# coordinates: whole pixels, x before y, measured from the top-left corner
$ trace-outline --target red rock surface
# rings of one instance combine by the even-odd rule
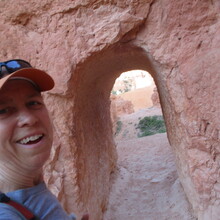
[[[110,99],[111,101],[110,111],[111,113],[112,127],[113,133],[114,135],[117,131],[117,122],[120,116],[123,115],[130,114],[134,112],[134,106],[131,101],[127,100],[124,99],[119,96],[113,95],[112,94]]]
[[[158,92],[156,86],[153,90],[153,92],[151,96],[151,98],[153,106],[158,107],[160,107],[160,101]]]
[[[123,99],[128,100],[133,104],[134,108],[135,111],[139,111],[138,110],[153,106],[152,100],[151,97],[153,93],[153,89],[155,85],[153,85],[143,88],[139,88],[133,91],[130,91],[120,95]]]
[[[111,174],[115,169],[117,155],[112,134],[110,111],[110,92],[116,78],[124,71],[135,69],[147,70],[152,76],[156,83],[167,128],[169,141],[174,150],[179,177],[188,198],[198,219],[219,219],[219,211],[220,186],[219,177],[220,159],[219,154],[220,104],[218,100],[220,96],[220,79],[219,70],[220,54],[219,50],[220,40],[220,24],[219,15],[220,5],[218,0],[207,1],[175,0],[156,0],[136,1],[132,0],[110,1],[87,0],[67,1],[55,0],[30,1],[16,0],[0,1],[1,12],[0,18],[1,42],[0,46],[1,52],[0,59],[22,58],[30,61],[34,66],[44,69],[55,78],[56,88],[52,91],[47,93],[45,97],[54,121],[55,135],[55,140],[50,160],[45,169],[45,176],[49,185],[69,212],[74,211],[78,214],[86,211],[91,213],[91,220],[102,219],[102,215],[107,206]]]
[[[113,112],[118,116],[126,114],[130,114],[134,112],[134,106],[131,101],[130,101],[126,99],[124,99],[120,96],[111,95],[111,112]]]

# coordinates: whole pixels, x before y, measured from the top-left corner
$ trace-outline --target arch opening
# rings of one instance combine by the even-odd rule
[[[113,126],[113,131],[116,142],[119,140],[124,140],[151,135],[158,133],[162,133],[166,132],[166,128],[164,122],[157,90],[154,80],[151,75],[147,71],[141,70],[129,70],[131,71],[124,72],[116,79],[114,85],[112,89],[110,98],[111,102],[111,115]]]
[[[124,72],[116,79],[113,87],[111,93],[111,100],[119,100],[123,101],[124,100],[129,101],[133,109],[133,112],[149,107],[151,107],[155,105],[159,106],[159,96],[157,100],[153,97],[157,95],[157,89],[154,80],[150,74],[146,71],[142,70],[129,70],[131,71]],[[125,114],[127,109],[121,109],[121,113],[123,114],[123,110],[125,110]],[[118,110],[120,110],[120,106],[118,106]],[[127,111],[128,114],[130,112],[128,111]]]

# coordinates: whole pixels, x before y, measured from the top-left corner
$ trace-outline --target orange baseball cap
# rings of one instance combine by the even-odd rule
[[[18,59],[14,59],[16,60],[11,60],[4,62],[0,62],[0,90],[2,87],[8,80],[13,79],[22,79],[27,80],[33,83],[41,92],[51,90],[54,86],[54,81],[51,76],[44,71],[34,68],[26,61]],[[3,70],[2,66],[3,68],[4,66],[4,72]]]

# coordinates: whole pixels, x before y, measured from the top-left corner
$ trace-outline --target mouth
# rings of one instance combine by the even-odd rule
[[[45,135],[41,134],[38,134],[40,135],[35,135],[24,138],[18,141],[17,142],[17,143],[27,145],[31,144],[35,144],[39,142],[43,137]]]

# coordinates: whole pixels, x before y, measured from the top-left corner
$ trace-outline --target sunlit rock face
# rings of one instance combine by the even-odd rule
[[[119,96],[111,95],[110,99],[111,101],[111,110],[112,114],[116,114],[116,116],[118,116],[126,114],[130,114],[134,112],[134,107],[131,101],[124,99]]]
[[[28,60],[35,66],[45,70],[54,77],[57,86],[45,95],[45,99],[54,121],[54,144],[50,159],[45,168],[45,178],[48,185],[57,196],[67,211],[79,214],[89,212],[92,220],[102,219],[102,214],[105,210],[108,201],[111,173],[115,168],[117,157],[113,139],[110,112],[110,92],[117,77],[124,71],[135,69],[140,69],[148,71],[154,79],[159,93],[160,101],[167,127],[169,140],[176,156],[176,163],[181,181],[196,216],[200,219],[218,219],[219,214],[220,190],[219,175],[220,101],[220,76],[219,72],[220,54],[220,24],[219,15],[220,5],[218,0],[208,1],[175,0],[141,1],[128,0],[114,1],[81,1],[44,0],[40,1],[9,0],[0,2],[1,11],[0,18],[1,41],[0,46],[1,52],[0,57],[2,61],[14,58],[20,58]]]
[[[159,95],[157,89],[157,88],[156,86],[153,90],[153,92],[151,96],[151,101],[152,99],[153,106],[160,107],[160,102]]]

